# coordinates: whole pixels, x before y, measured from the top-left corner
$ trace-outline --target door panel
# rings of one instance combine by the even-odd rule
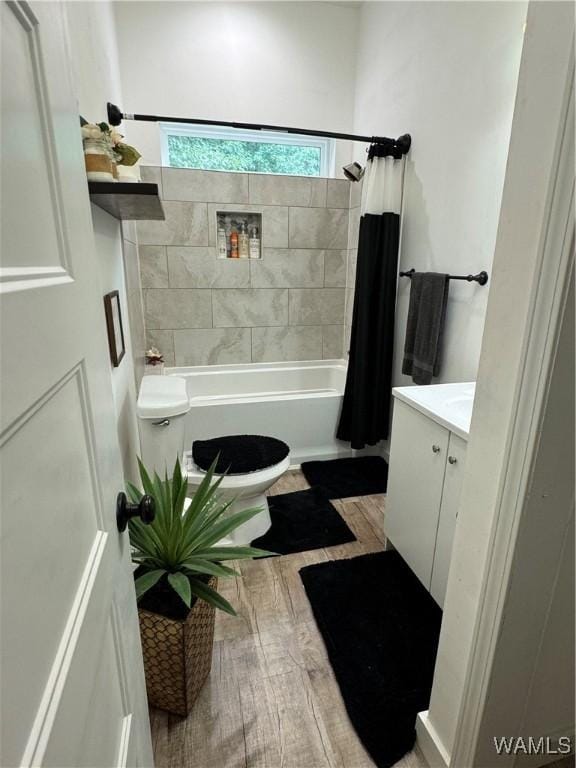
[[[75,658],[69,673],[67,683],[50,736],[43,764],[57,768],[63,763],[81,768],[108,768],[118,765],[124,727],[124,716],[118,717],[124,706],[120,672],[116,655],[112,620],[110,616],[104,622],[98,645],[95,649],[97,661],[89,659],[94,680],[90,687],[91,696],[82,696],[86,684],[85,675],[80,659]],[[70,729],[80,728],[81,738],[77,740],[67,738]]]
[[[431,588],[432,595],[441,607],[443,606],[447,583],[462,484],[465,467],[467,443],[455,434],[451,434],[448,449],[448,460],[446,466],[443,491],[435,550],[435,555],[432,573]],[[450,459],[456,460],[452,463]]]
[[[99,531],[98,521],[99,513],[89,460],[90,449],[83,418],[84,409],[78,370],[68,377],[13,425],[2,442],[2,471],[6,480],[3,495],[4,514],[2,518],[2,583],[20,588],[3,590],[3,609],[13,620],[4,624],[2,634],[3,658],[20,659],[26,665],[27,685],[19,685],[22,673],[21,664],[3,664],[3,685],[11,691],[11,706],[24,714],[5,737],[18,743],[21,754],[24,745],[20,742],[30,730],[34,716],[34,704],[40,697],[67,622],[70,609]],[[54,467],[52,461],[55,434],[58,438],[62,466]],[[42,578],[31,563],[42,564]],[[62,532],[70,532],[75,546],[69,547],[70,538]],[[51,496],[49,505],[44,504],[47,493]],[[83,508],[86,514],[78,515],[78,510]]]
[[[1,12],[2,34],[2,147],[3,153],[2,198],[5,208],[2,233],[2,258],[2,266],[29,269],[33,267],[64,269],[68,260],[65,253],[67,239],[59,186],[59,175],[55,161],[54,130],[46,85],[47,75],[44,66],[44,51],[37,18],[30,8],[23,4],[2,3]],[[34,211],[34,225],[21,229],[23,213]],[[9,246],[16,242],[21,245],[17,249]]]
[[[386,535],[427,589],[430,585],[433,558],[449,435],[447,430],[396,398],[394,405],[393,426],[390,453],[390,466],[384,525]]]
[[[115,521],[115,495],[123,486],[101,292],[99,282],[76,103],[70,84],[63,3],[2,3],[1,134],[2,179],[0,301],[2,380],[0,417],[1,521],[0,533],[1,711],[0,765],[71,766],[153,765],[135,598],[127,534],[118,534]]]

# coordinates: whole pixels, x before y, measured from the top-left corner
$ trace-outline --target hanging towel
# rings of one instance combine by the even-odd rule
[[[402,374],[410,375],[416,384],[430,384],[433,376],[438,376],[440,370],[441,348],[449,286],[449,278],[447,274],[431,272],[427,273],[415,273],[411,279],[410,299],[407,323]]]

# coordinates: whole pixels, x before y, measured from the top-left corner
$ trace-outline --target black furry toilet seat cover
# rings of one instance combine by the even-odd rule
[[[275,465],[284,460],[289,455],[289,446],[279,439],[267,436],[253,435],[232,435],[205,440],[196,440],[192,446],[192,454],[195,464],[201,469],[207,471],[219,453],[219,458],[216,468],[216,473],[243,474],[262,470]]]

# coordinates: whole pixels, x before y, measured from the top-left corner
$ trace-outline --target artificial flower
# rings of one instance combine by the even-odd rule
[[[99,139],[103,138],[102,129],[97,124],[86,123],[81,129],[83,139]]]

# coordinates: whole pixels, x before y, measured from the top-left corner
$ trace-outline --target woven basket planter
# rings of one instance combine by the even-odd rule
[[[210,672],[212,660],[215,614],[215,609],[203,600],[198,599],[185,620],[176,620],[142,609],[138,610],[148,699],[152,706],[183,716],[188,715]],[[217,589],[217,578],[211,577],[207,586]]]

